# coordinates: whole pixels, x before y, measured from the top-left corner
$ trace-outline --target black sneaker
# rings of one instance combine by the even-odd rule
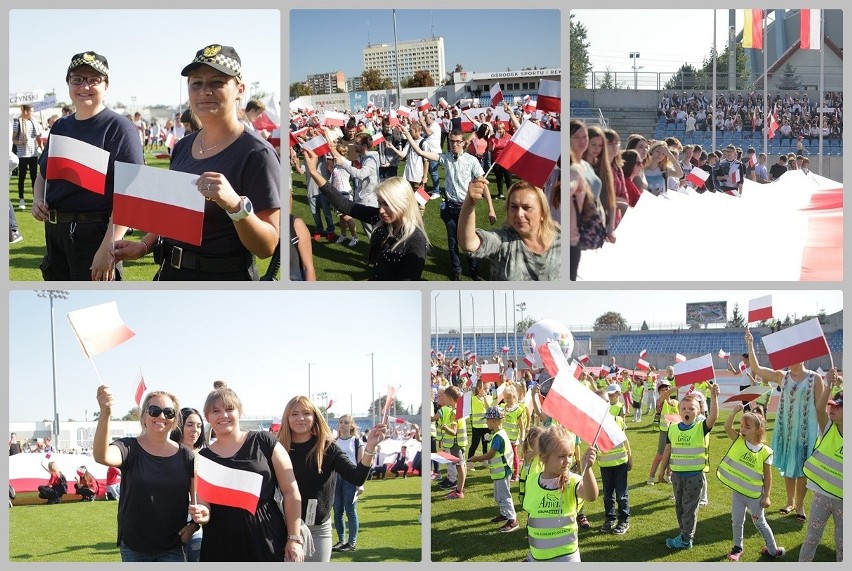
[[[457,484],[457,482],[453,481],[448,481],[445,483],[439,483],[439,487],[445,489],[455,488]]]
[[[587,529],[591,527],[591,526],[588,520],[584,514],[580,514],[577,520],[579,527],[582,529]]]
[[[629,528],[629,522],[625,521],[619,521],[618,523],[612,531],[615,534],[621,535],[626,533]]]
[[[501,514],[489,520],[492,523],[498,523],[505,522],[509,519]]]
[[[448,482],[449,482],[448,478],[444,477],[437,481],[436,482],[436,483],[439,487],[442,486]]]
[[[612,532],[615,525],[615,520],[608,520],[601,526],[600,530],[601,532],[608,533]]]
[[[355,545],[352,545],[347,543],[340,547],[339,552],[351,552],[356,550],[356,549]]]
[[[338,552],[340,551],[342,547],[346,545],[347,544],[341,541],[339,541],[334,545],[331,547],[332,552]]]

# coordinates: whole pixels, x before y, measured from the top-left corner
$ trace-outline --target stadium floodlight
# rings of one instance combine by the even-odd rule
[[[633,61],[632,65],[634,73],[634,90],[638,90],[638,60],[640,57],[640,52],[630,52],[629,56]]]
[[[56,361],[55,338],[54,305],[54,300],[59,299],[66,300],[70,295],[69,290],[48,290],[35,290],[38,297],[49,299],[50,309],[51,358],[52,366],[53,415],[52,432],[53,441],[56,451],[60,450],[59,429],[59,419],[57,403],[56,378]]]

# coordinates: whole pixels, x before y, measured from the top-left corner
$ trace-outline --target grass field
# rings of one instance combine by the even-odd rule
[[[63,503],[48,506],[34,493],[18,494],[14,508],[9,509],[9,560],[13,562],[117,562],[121,560],[116,544],[116,528],[117,502],[102,501],[88,502],[75,501],[76,495],[66,495]],[[357,502],[360,526],[356,552],[334,553],[331,561],[355,561],[368,562],[391,561],[417,562],[421,560],[421,526],[418,522],[421,493],[421,477],[402,479],[393,478],[365,482],[366,491]]]
[[[673,551],[665,547],[665,539],[677,535],[678,531],[671,485],[646,485],[651,462],[656,451],[657,435],[651,424],[653,415],[645,415],[638,425],[628,420],[628,436],[634,455],[633,469],[629,474],[630,529],[622,536],[598,531],[604,521],[602,496],[585,506],[585,513],[593,527],[581,531],[579,542],[583,562],[689,562],[728,562],[727,555],[732,546],[731,493],[715,476],[715,469],[731,444],[723,429],[727,411],[722,411],[711,435],[711,472],[707,475],[709,505],[700,509],[693,550]],[[497,531],[498,525],[488,521],[498,513],[488,472],[476,465],[476,472],[468,475],[464,500],[442,500],[445,491],[433,484],[431,496],[431,561],[522,561],[527,553],[526,513],[519,509],[516,482],[511,485],[521,527],[513,533],[504,534]],[[791,515],[785,516],[778,513],[786,499],[783,481],[773,469],[772,504],[767,511],[767,519],[778,544],[787,548],[787,553],[782,561],[795,562],[808,524],[799,522]],[[748,517],[744,529],[744,553],[740,561],[755,562],[760,560],[760,549],[765,543]],[[814,561],[835,561],[833,520],[829,520]],[[808,511],[813,492],[808,491],[805,507]],[[771,433],[772,420],[771,414],[767,439]],[[600,470],[596,465],[595,472],[600,478]]]
[[[9,178],[9,199],[15,211],[20,233],[25,237],[23,241],[9,246],[9,277],[11,281],[43,281],[39,267],[45,252],[44,223],[35,220],[31,214],[33,194],[29,177],[25,183],[26,210],[18,210],[18,176]],[[124,281],[152,281],[157,269],[152,256],[148,255],[138,261],[124,262]],[[151,152],[145,152],[145,159],[148,166],[168,169],[169,160],[155,158]],[[260,275],[264,274],[268,267],[269,259],[257,261]],[[128,239],[140,239],[144,234],[137,229]],[[286,231],[286,226],[282,226],[282,231]]]

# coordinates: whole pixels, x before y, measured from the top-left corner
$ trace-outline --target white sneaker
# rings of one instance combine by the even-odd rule
[[[435,200],[441,198],[441,197],[440,193],[436,192],[435,192],[430,195],[430,200]]]
[[[26,208],[25,199],[21,198],[20,200],[19,198],[19,209],[21,210],[25,210]]]
[[[349,239],[348,246],[350,247],[354,247],[358,242],[358,238],[356,237],[352,237],[350,241]]]
[[[335,242],[337,244],[341,244],[347,240],[346,236],[341,235]]]

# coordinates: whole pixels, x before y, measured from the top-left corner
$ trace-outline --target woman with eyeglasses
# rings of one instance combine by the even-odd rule
[[[175,396],[165,391],[154,391],[147,394],[141,405],[140,420],[142,430],[139,436],[122,438],[110,443],[110,419],[114,400],[109,386],[101,385],[97,391],[99,414],[93,445],[93,459],[100,464],[120,468],[122,473],[118,511],[118,544],[123,562],[177,562],[185,560],[180,533],[186,524],[190,494],[194,489],[193,454],[190,449],[171,440],[169,436],[179,423],[179,402]]]
[[[109,85],[109,70],[107,58],[90,50],[74,55],[68,67],[65,80],[68,86],[70,100],[77,112],[55,122],[39,162],[40,175],[36,176],[32,214],[35,219],[45,223],[46,253],[40,265],[43,280],[103,281],[120,280],[122,276],[122,265],[116,262],[111,251],[112,240],[122,238],[128,228],[112,224],[112,216],[115,161],[137,164],[143,164],[143,152],[139,137],[133,125],[123,116],[105,107],[104,101]],[[91,146],[109,152],[104,179],[87,176],[78,165],[80,157],[91,157]]]
[[[118,259],[136,260],[152,252],[159,267],[155,281],[235,281],[260,279],[254,257],[263,259],[271,257],[279,243],[280,203],[280,161],[273,147],[239,120],[238,109],[246,88],[242,80],[241,60],[234,47],[212,44],[198,51],[194,59],[180,73],[187,78],[190,108],[202,128],[182,138],[175,145],[171,159],[170,170],[194,174],[197,190],[206,198],[201,246],[150,233],[138,241],[121,240],[115,243],[115,254]]]

